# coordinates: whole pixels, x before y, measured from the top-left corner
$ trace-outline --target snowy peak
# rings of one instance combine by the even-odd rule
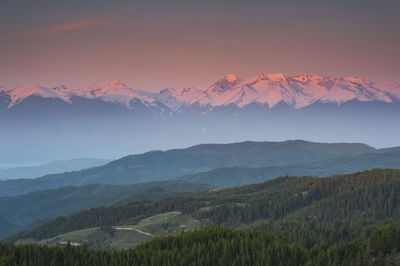
[[[70,91],[74,93],[81,96],[85,96],[89,98],[99,98],[107,95],[118,94],[125,95],[129,95],[133,94],[133,91],[120,81],[115,81],[110,83],[104,84],[96,84],[90,85],[82,89],[72,90]]]
[[[286,77],[281,73],[274,73],[272,74],[262,74],[258,76],[259,78],[266,79],[272,81],[278,82],[285,81],[286,79]]]
[[[265,74],[260,74],[252,78],[251,78],[244,83],[246,83],[250,84],[259,82],[263,81],[272,83],[277,82],[286,82],[286,77],[281,73],[266,74],[264,73]]]
[[[69,101],[69,95],[64,90],[60,90],[55,88],[48,88],[35,85],[24,85],[20,86],[5,88],[0,88],[0,94],[7,95],[10,99],[10,103],[8,108],[10,108],[21,102],[27,98],[31,96],[38,96],[44,98],[49,98],[60,99],[67,102]]]
[[[242,79],[233,74],[230,74],[226,75],[222,78],[210,86],[209,89],[212,93],[213,92],[220,94],[224,93],[224,92],[233,88],[242,82]]]
[[[107,85],[111,87],[127,87],[125,84],[118,80],[114,81],[108,84]]]
[[[161,90],[155,97],[156,100],[162,103],[168,107],[173,110],[177,110],[182,106],[183,102],[182,100],[178,99],[177,95],[177,91],[175,88],[169,87]]]
[[[126,85],[120,81],[116,81],[109,83],[105,84],[101,84],[91,85],[83,89],[71,90],[71,95],[83,97],[91,99],[100,99],[106,102],[110,102],[120,104],[130,108],[130,104],[134,99],[149,104],[155,101],[154,99],[145,95],[147,93],[134,90],[130,88]]]
[[[222,80],[232,83],[237,83],[237,82],[242,80],[234,74],[228,74],[224,76],[221,80]]]

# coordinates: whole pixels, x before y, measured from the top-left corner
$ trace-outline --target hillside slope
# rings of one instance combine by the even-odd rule
[[[109,205],[115,203],[121,204],[119,201],[129,200],[131,202],[142,200],[151,200],[176,196],[186,193],[202,191],[210,188],[210,186],[185,182],[177,180],[146,183],[130,185],[90,185],[79,187],[66,187],[50,190],[45,190],[17,196],[0,198],[0,212],[4,218],[10,222],[2,225],[3,230],[0,235],[0,238],[11,234],[22,228],[27,228],[33,224],[38,224],[49,219],[59,216],[66,215],[82,210],[90,208]]]
[[[337,219],[351,221],[362,218],[376,220],[390,219],[400,222],[400,170],[376,169],[357,173],[326,178],[306,177],[282,177],[262,183],[198,193],[180,197],[166,199],[150,202],[138,202],[116,207],[112,206],[92,209],[64,217],[59,217],[32,230],[19,233],[10,238],[11,240],[28,239],[40,240],[77,230],[98,226],[113,225],[133,225],[143,218],[167,212],[178,211],[189,215],[205,224],[216,224],[236,227],[266,220],[277,221],[288,219],[294,217],[299,220],[313,220],[325,223],[334,223]]]

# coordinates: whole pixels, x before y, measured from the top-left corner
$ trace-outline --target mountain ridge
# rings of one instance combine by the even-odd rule
[[[47,174],[61,173],[71,171],[75,171],[93,167],[103,165],[113,160],[108,159],[82,158],[75,158],[77,159],[66,160],[62,160],[52,161],[48,163],[35,165],[16,166],[12,167],[0,168],[0,180],[17,179],[32,178],[46,175]]]
[[[179,112],[183,106],[190,106],[195,105],[217,107],[226,106],[232,104],[242,108],[252,103],[264,104],[271,108],[283,102],[295,109],[301,109],[316,102],[341,104],[353,100],[364,102],[375,101],[394,103],[400,102],[400,85],[393,82],[372,82],[364,78],[356,77],[341,78],[315,75],[307,75],[287,76],[281,73],[274,74],[260,74],[245,81],[233,74],[226,75],[206,88],[189,87],[180,89],[170,88],[163,89],[157,93],[151,93],[133,89],[120,81],[116,81],[104,84],[91,85],[80,89],[68,88],[64,86],[49,88],[36,85],[29,86],[25,85],[5,88],[0,86],[0,96],[9,97],[8,109],[13,107],[30,96],[34,95],[46,98],[60,99],[65,102],[71,102],[71,97],[80,97],[88,99],[97,99],[107,102],[121,105],[129,109],[133,100],[138,101],[148,107],[155,107],[163,111]],[[168,107],[168,110],[162,107]]]
[[[226,144],[205,144],[193,146],[185,149],[175,149],[164,151],[156,151],[126,156],[102,166],[67,173],[47,175],[42,177],[28,180],[23,179],[0,181],[0,196],[8,196],[27,193],[39,190],[56,188],[63,186],[79,186],[89,184],[128,184],[170,179],[189,174],[202,172],[216,168],[237,166],[250,167],[282,166],[297,163],[311,163],[326,159],[331,159],[351,155],[359,155],[376,152],[378,150],[365,144],[327,143],[320,143],[297,140],[279,142],[242,142]]]

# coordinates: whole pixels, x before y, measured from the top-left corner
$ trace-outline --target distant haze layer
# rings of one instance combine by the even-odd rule
[[[277,141],[291,139],[301,139],[324,142],[362,142],[378,147],[400,146],[398,134],[400,130],[400,85],[394,82],[373,82],[365,78],[353,77],[342,78],[311,75],[291,76],[280,74],[264,74],[245,80],[231,74],[223,77],[206,88],[190,87],[164,89],[155,94],[133,89],[120,81],[81,88],[30,86],[4,87],[0,89],[0,146],[0,164],[31,163],[64,159],[88,157],[95,158],[117,158],[129,154],[134,154],[151,150],[185,147],[201,143],[223,143],[249,140],[262,141],[268,140]]]

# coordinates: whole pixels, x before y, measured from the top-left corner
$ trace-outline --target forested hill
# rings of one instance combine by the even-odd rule
[[[26,245],[0,244],[0,265],[14,266],[19,265],[61,266],[74,265],[92,265],[103,266],[116,265],[120,266],[143,265],[243,265],[265,265],[269,266],[282,265],[288,266],[307,265],[344,265],[397,265],[400,260],[400,227],[393,225],[386,225],[375,230],[367,237],[361,233],[355,240],[342,240],[330,245],[324,242],[320,244],[313,244],[308,241],[309,236],[314,234],[314,229],[302,230],[303,235],[299,242],[290,242],[284,237],[262,229],[240,231],[221,227],[208,227],[198,230],[154,239],[135,248],[116,251],[104,250],[99,251],[82,246],[74,247],[68,244],[63,247],[48,247],[41,245]]]
[[[90,208],[109,205],[121,201],[136,201],[146,199],[158,199],[167,197],[171,197],[191,192],[197,192],[212,188],[211,186],[186,182],[179,180],[164,181],[125,185],[104,185],[100,184],[77,187],[64,187],[51,190],[44,190],[16,196],[12,197],[4,197],[0,198],[0,239],[10,235],[20,230],[28,228],[34,224],[38,225],[44,221],[54,218],[61,215],[66,215]]]
[[[351,173],[376,168],[387,168],[400,169],[400,151],[393,151],[388,149],[383,152],[371,153],[355,156],[335,158],[311,163],[283,166],[274,166],[257,168],[239,167],[218,168],[209,171],[182,176],[179,178],[190,182],[210,184],[219,187],[225,187],[242,185],[262,182],[278,176],[289,175],[294,175],[299,176],[306,175],[323,177],[333,175]]]
[[[389,219],[400,222],[400,170],[377,169],[357,173],[326,178],[308,177],[281,177],[262,183],[198,193],[192,195],[154,201],[137,202],[124,205],[98,208],[88,210],[69,216],[57,218],[32,230],[23,232],[13,236],[9,240],[28,239],[38,240],[52,237],[75,230],[97,226],[131,224],[145,217],[172,211],[178,211],[191,216],[205,224],[216,224],[236,227],[266,220],[273,221],[280,221],[288,219],[312,220],[330,224],[336,220],[353,221],[360,219],[384,220]]]
[[[365,144],[351,143],[320,143],[295,140],[280,142],[246,142],[226,144],[208,144],[198,145],[184,149],[177,149],[165,151],[155,151],[137,155],[130,155],[101,166],[74,172],[55,174],[28,180],[23,179],[17,180],[0,181],[0,196],[9,196],[65,186],[78,186],[90,184],[130,184],[171,179],[188,174],[201,172],[222,167],[255,167],[280,166],[307,163],[346,156],[354,156],[378,152],[378,150]]]

